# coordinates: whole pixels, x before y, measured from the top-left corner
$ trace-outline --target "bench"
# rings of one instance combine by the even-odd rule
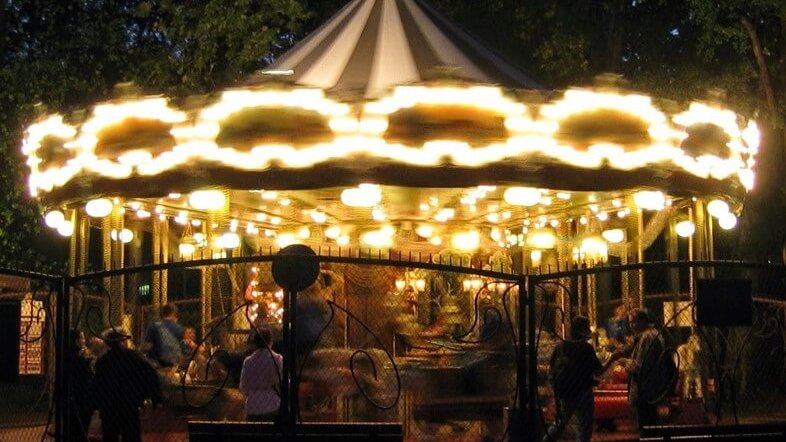
[[[309,441],[339,441],[343,442],[362,441],[389,442],[403,442],[403,427],[401,423],[303,423],[296,425],[296,433],[294,437],[286,440]],[[205,421],[189,421],[188,426],[190,442],[245,442],[284,441],[283,426],[268,422],[227,422]]]
[[[719,440],[772,441],[781,441],[786,440],[786,423],[778,423],[776,424],[712,425],[691,425],[669,426],[646,426],[641,430],[640,441],[694,441]]]

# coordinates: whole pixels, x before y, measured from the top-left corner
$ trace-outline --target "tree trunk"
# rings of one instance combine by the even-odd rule
[[[740,23],[748,34],[759,71],[759,82],[768,113],[766,121],[759,122],[762,134],[762,141],[759,151],[756,168],[756,187],[748,196],[744,217],[741,228],[740,246],[742,254],[748,259],[761,260],[776,255],[781,257],[785,231],[781,221],[783,213],[784,153],[784,142],[786,142],[786,131],[781,127],[775,90],[756,26],[746,17],[740,17]],[[786,39],[781,40],[781,53],[786,55]],[[786,73],[786,67],[782,66],[781,77]]]

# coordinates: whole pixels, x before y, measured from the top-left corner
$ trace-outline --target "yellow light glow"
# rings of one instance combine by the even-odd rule
[[[688,220],[684,220],[679,222],[675,226],[675,230],[677,234],[681,237],[686,238],[691,236],[695,233],[696,227],[692,221]]]
[[[325,236],[330,239],[336,240],[341,234],[341,228],[337,226],[332,226],[325,229]]]
[[[539,189],[524,187],[510,187],[504,192],[503,197],[506,202],[511,205],[527,207],[537,205],[541,200],[542,193]]]
[[[395,282],[395,286],[398,291],[401,291],[405,289],[406,283],[404,280],[398,279]]]
[[[311,234],[311,232],[309,228],[305,226],[302,227],[297,230],[297,234],[298,238],[303,239],[305,239],[304,240],[309,238]]]
[[[462,232],[454,234],[451,241],[451,245],[455,248],[462,251],[473,251],[477,249],[480,245],[480,234],[476,231],[470,231],[466,232]]]
[[[443,242],[442,238],[438,236],[435,236],[429,239],[429,243],[435,246],[439,246],[443,244]]]
[[[557,238],[553,230],[549,228],[542,228],[534,230],[528,232],[526,238],[526,243],[531,247],[538,249],[551,249],[555,247]]]
[[[612,244],[617,244],[622,242],[625,237],[625,233],[624,229],[609,229],[602,232],[602,237],[607,241]]]
[[[606,242],[602,237],[596,236],[591,236],[582,240],[579,254],[582,259],[589,262],[603,262],[607,260],[608,254],[608,246]]]
[[[65,216],[61,211],[57,210],[53,210],[45,214],[45,224],[49,227],[56,229],[65,221]]]
[[[326,222],[327,220],[327,215],[323,212],[321,212],[317,210],[313,210],[310,215],[313,221],[318,224],[322,224]]]
[[[189,204],[192,207],[198,210],[215,210],[224,207],[226,203],[226,197],[223,191],[215,190],[202,190],[200,191],[196,191],[190,194],[188,198]]]
[[[391,234],[386,230],[381,229],[366,232],[361,235],[361,240],[365,245],[376,248],[386,248],[391,247],[393,243],[393,239]]]
[[[720,219],[724,215],[728,213],[730,209],[728,204],[724,201],[716,199],[707,204],[707,211],[714,217]]]
[[[634,201],[638,208],[645,210],[661,210],[665,207],[666,201],[665,195],[659,191],[640,191],[634,194]]]
[[[341,235],[343,236],[339,236],[336,240],[337,245],[341,246],[342,247],[347,246],[350,242],[350,237],[346,235]]]
[[[344,189],[341,194],[341,202],[350,207],[372,207],[380,203],[382,195],[381,189],[377,186],[360,186],[357,188]]]
[[[70,220],[65,220],[59,224],[56,229],[60,235],[65,237],[69,237],[73,234],[74,230],[74,225]]]
[[[233,232],[226,232],[217,238],[215,241],[217,247],[223,249],[232,249],[236,248],[240,246],[240,238],[238,234]]]
[[[123,243],[128,243],[132,241],[134,237],[134,235],[132,231],[126,228],[125,228],[120,231],[118,235],[118,239]]]
[[[734,228],[737,224],[738,220],[736,216],[732,213],[728,212],[723,214],[718,218],[718,222],[720,227],[725,230],[730,230]]]
[[[532,267],[540,267],[542,260],[542,251],[537,249],[530,252],[530,256]]]
[[[434,229],[431,226],[427,225],[419,225],[416,230],[416,234],[421,237],[427,239],[432,237],[434,233]]]
[[[425,279],[420,278],[415,281],[415,288],[419,291],[424,291],[426,287],[426,283]]]
[[[108,216],[111,212],[113,208],[112,202],[109,199],[102,198],[88,201],[85,207],[86,213],[90,216],[96,218],[102,218]]]

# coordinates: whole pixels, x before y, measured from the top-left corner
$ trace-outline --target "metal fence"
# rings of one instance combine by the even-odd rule
[[[645,309],[655,325],[652,333],[663,345],[648,365],[671,365],[669,383],[649,398],[661,424],[686,425],[783,421],[786,410],[784,348],[784,291],[786,267],[743,263],[652,263],[626,266],[581,268],[551,274],[515,275],[507,268],[482,270],[437,259],[399,260],[345,252],[344,256],[303,257],[319,263],[319,276],[313,285],[297,293],[293,304],[273,280],[271,268],[277,256],[242,257],[144,266],[62,278],[14,272],[2,290],[3,311],[17,326],[2,333],[4,348],[14,348],[18,375],[2,378],[0,409],[0,440],[45,440],[48,432],[65,440],[102,440],[102,431],[130,431],[127,416],[138,414],[143,441],[188,441],[187,421],[240,421],[261,418],[284,403],[278,422],[397,422],[403,425],[405,440],[519,440],[542,433],[560,415],[555,405],[553,355],[561,342],[574,342],[570,319],[581,314],[589,319],[587,339],[601,360],[636,346],[630,330],[611,340],[624,323],[619,305]],[[636,408],[628,405],[629,384],[637,381],[613,364],[593,388],[595,440],[636,439]],[[702,280],[750,281],[753,300],[750,326],[698,325],[695,304],[708,292]],[[176,305],[178,328],[161,320]],[[288,321],[294,321],[294,342],[284,341]],[[246,397],[254,397],[247,410]]]

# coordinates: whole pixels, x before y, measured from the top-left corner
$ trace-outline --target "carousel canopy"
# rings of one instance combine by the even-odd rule
[[[455,70],[455,75],[468,80],[514,88],[539,88],[538,84],[523,72],[421,0],[353,0],[327,22],[288,52],[270,67],[267,72],[291,72],[292,79],[299,84],[313,86],[336,92],[359,92],[367,97],[379,95],[395,86],[434,78],[435,73],[444,68]]]

